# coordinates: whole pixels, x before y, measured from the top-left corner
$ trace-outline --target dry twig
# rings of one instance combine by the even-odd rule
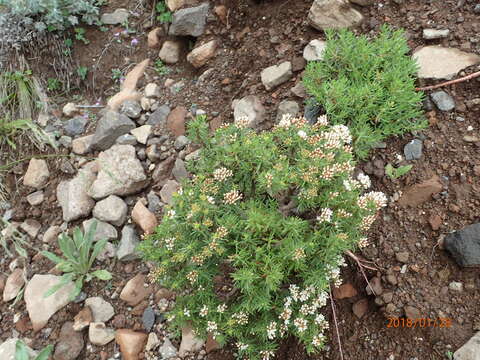
[[[348,250],[347,249],[346,254],[356,261],[357,264],[360,270],[370,289],[375,296],[377,295],[374,290],[369,281],[365,273],[364,268],[366,268],[372,270],[377,271],[377,269],[372,267],[368,265],[363,264],[359,258],[354,254],[350,251]]]
[[[480,76],[480,71],[479,71],[477,72],[476,72],[458,79],[453,80],[430,86],[418,88],[415,89],[418,91],[424,91],[431,90],[450,85],[462,82],[473,79]]]
[[[342,345],[339,332],[337,319],[336,314],[334,301],[331,290],[331,286],[329,289],[330,302],[332,310],[333,317],[336,330],[337,338],[339,347],[340,359],[343,360],[344,360]]]

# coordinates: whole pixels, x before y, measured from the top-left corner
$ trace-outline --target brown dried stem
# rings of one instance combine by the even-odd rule
[[[458,79],[453,80],[430,86],[418,88],[415,89],[418,91],[424,91],[431,90],[450,85],[462,82],[473,79],[480,76],[480,71],[479,71],[477,72],[476,72]]]
[[[344,360],[343,352],[342,347],[338,325],[336,314],[334,301],[331,290],[331,286],[329,289],[330,302],[332,310],[333,317],[336,330],[337,338],[339,347],[340,359],[343,360]]]

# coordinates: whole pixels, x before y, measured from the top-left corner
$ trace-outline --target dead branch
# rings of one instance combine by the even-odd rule
[[[415,89],[418,91],[424,91],[431,90],[450,85],[470,80],[480,76],[480,71],[476,72],[458,79],[453,80],[430,86],[418,88]]]
[[[335,326],[336,330],[337,338],[339,347],[339,351],[341,360],[344,360],[342,345],[339,332],[337,319],[336,314],[334,301],[331,290],[331,287],[329,287],[330,305],[331,303],[332,312]]]

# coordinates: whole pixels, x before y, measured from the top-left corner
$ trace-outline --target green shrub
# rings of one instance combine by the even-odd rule
[[[310,62],[307,66],[304,78],[304,84],[307,90],[324,110],[333,124],[344,124],[350,127],[354,140],[353,147],[358,158],[365,158],[371,148],[377,143],[392,135],[399,135],[426,127],[427,123],[422,117],[420,105],[423,97],[423,93],[415,91],[417,64],[406,54],[410,51],[402,30],[393,31],[385,25],[377,38],[370,41],[366,36],[356,36],[348,30],[326,31],[327,44],[322,61]]]
[[[103,0],[7,0],[0,0],[0,6],[5,6],[9,11],[9,15],[23,19],[26,18],[35,24],[35,28],[39,31],[50,30],[61,30],[78,24],[80,20],[88,24],[98,23],[99,5],[103,4]]]
[[[330,282],[339,284],[344,251],[367,243],[362,233],[374,221],[376,212],[387,201],[382,193],[372,192],[361,195],[370,182],[366,175],[360,175],[358,180],[351,176],[354,166],[348,128],[342,125],[328,127],[326,117],[321,117],[313,128],[305,120],[286,117],[272,131],[258,134],[245,127],[245,121],[221,127],[210,137],[207,123],[201,117],[189,123],[189,137],[202,146],[200,159],[186,164],[194,179],[183,182],[155,233],[146,237],[140,246],[146,260],[157,264],[149,278],[177,292],[176,303],[167,316],[174,330],[191,323],[197,335],[204,338],[210,332],[221,345],[231,340],[237,345],[240,358],[269,359],[277,347],[278,342],[289,335],[296,335],[311,353],[323,347],[324,331],[329,325],[321,312],[327,301]]]

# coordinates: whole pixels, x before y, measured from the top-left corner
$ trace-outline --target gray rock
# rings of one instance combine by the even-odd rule
[[[71,294],[74,289],[74,285],[73,282],[68,282],[51,296],[47,297],[44,296],[47,290],[56,285],[61,281],[61,276],[49,275],[43,275],[35,274],[28,283],[25,289],[24,298],[27,310],[35,332],[40,330],[45,326],[52,315],[69,303]]]
[[[85,300],[85,305],[90,307],[92,314],[93,318],[93,322],[106,322],[112,318],[115,314],[114,308],[111,304],[100,297],[90,297]]]
[[[174,64],[178,62],[180,58],[181,48],[181,42],[177,41],[172,41],[168,40],[163,43],[163,44],[161,49],[159,53],[159,58],[164,62],[167,64]]]
[[[159,195],[158,197],[152,189],[147,195],[148,206],[148,210],[154,213],[159,211],[162,209],[163,205],[163,204],[161,201]]]
[[[468,226],[461,230],[456,231],[446,236],[444,243],[445,249],[450,252],[453,257],[458,264],[463,267],[472,267],[480,265],[480,223],[476,223]]]
[[[57,187],[57,199],[63,211],[63,220],[69,222],[89,215],[95,204],[94,200],[88,195],[88,191],[90,188],[96,177],[95,173],[87,166],[79,171],[75,178],[67,181],[62,181]]]
[[[120,9],[116,9],[113,13],[106,13],[101,16],[101,21],[103,24],[110,25],[122,24],[126,22],[128,20],[129,14],[128,10],[122,8],[118,8]]]
[[[293,75],[291,62],[287,61],[278,65],[274,65],[269,67],[265,69],[261,72],[261,80],[266,89],[270,90],[284,83],[290,79]]]
[[[35,239],[39,232],[41,228],[41,224],[37,221],[33,219],[26,219],[20,226],[21,229],[26,233],[33,239]]]
[[[59,144],[68,149],[69,148],[72,146],[72,138],[69,136],[61,136],[59,140],[58,141]]]
[[[291,115],[292,117],[296,116],[299,112],[300,108],[297,102],[288,100],[281,101],[278,107],[276,119],[276,123],[277,123],[286,115]]]
[[[296,96],[300,98],[305,98],[307,95],[306,90],[302,82],[298,82],[295,86],[291,88],[291,92]]]
[[[148,139],[152,132],[152,125],[144,125],[139,127],[132,130],[131,129],[131,134],[135,137],[138,142],[145,145],[147,143]]]
[[[23,185],[31,187],[38,189],[36,190],[43,188],[48,182],[50,174],[46,160],[32,158],[29,163],[28,167],[23,179]]]
[[[166,123],[167,118],[171,111],[170,107],[167,105],[162,105],[150,115],[146,123],[148,125],[153,125],[151,126],[162,124],[160,125],[165,125]]]
[[[405,159],[409,161],[412,160],[417,160],[421,158],[422,154],[423,145],[422,141],[418,139],[414,139],[405,145],[404,150]]]
[[[97,220],[92,218],[93,219],[85,220],[82,224],[84,233],[86,234],[95,220],[97,223],[97,227],[93,239],[95,242],[103,239],[112,240],[116,240],[118,236],[117,230],[111,225],[105,222]]]
[[[121,113],[126,115],[127,116],[132,119],[136,119],[140,117],[142,111],[142,107],[141,106],[137,101],[131,100],[126,100],[121,104],[120,111]]]
[[[142,321],[144,328],[147,332],[150,332],[155,322],[155,313],[151,306],[148,306],[144,311],[142,317]]]
[[[173,167],[172,173],[176,181],[179,182],[183,179],[187,178],[188,177],[188,173],[185,167],[185,165],[182,159],[178,158],[177,158],[175,162],[174,169]]]
[[[110,242],[107,241],[104,248],[103,249],[98,255],[96,258],[99,261],[105,261],[106,259],[113,258],[116,256],[117,252],[116,246]]]
[[[209,3],[205,3],[195,7],[187,8],[176,11],[173,15],[172,22],[169,29],[169,35],[184,36],[192,36],[197,37],[203,34],[205,29],[206,21],[209,9]]]
[[[99,172],[97,177],[90,188],[89,193],[94,199],[100,199],[112,195],[117,195],[121,196],[134,194],[142,189],[148,184],[148,180],[146,176],[143,168],[139,160],[137,159],[134,147],[130,145],[114,145],[108,150],[100,153],[98,157]]]
[[[122,229],[122,233],[121,240],[119,246],[117,250],[117,258],[121,261],[131,261],[139,258],[139,254],[136,252],[136,248],[139,243],[139,238],[136,232],[134,226],[127,225]]]
[[[326,48],[326,42],[321,40],[315,39],[309,42],[305,47],[303,52],[303,56],[306,61],[316,61],[323,60],[324,52]]]
[[[186,137],[187,136],[182,135],[178,137],[177,137],[174,143],[174,146],[177,151],[182,150],[186,146],[192,142]]]
[[[40,190],[33,193],[29,194],[26,198],[28,202],[31,206],[36,206],[40,204],[44,201],[44,194],[42,190]]]
[[[70,136],[74,136],[81,135],[85,131],[85,127],[88,122],[88,119],[83,117],[84,116],[77,116],[73,118],[69,120],[68,120],[64,127],[65,133]]]
[[[473,10],[475,12],[473,13],[480,14],[480,4],[476,4]]]
[[[176,349],[168,338],[165,338],[164,342],[161,347],[160,345],[159,351],[162,360],[165,360],[173,358],[177,356],[177,351]]]
[[[255,128],[262,123],[265,119],[265,109],[262,104],[260,100],[257,96],[253,95],[249,95],[239,100],[234,100],[232,103],[234,115],[234,121],[237,122],[245,118],[249,119],[248,120],[248,127]]]
[[[480,56],[472,53],[466,53],[454,48],[449,48],[438,46],[426,46],[414,52],[413,57],[417,62],[419,66],[419,70],[418,74],[419,78],[436,79],[440,80],[441,79],[449,80],[456,76],[458,72],[468,67],[476,64],[480,62]]]
[[[351,3],[356,4],[362,6],[368,6],[373,4],[373,0],[349,0]]]
[[[480,360],[480,332],[477,332],[474,336],[459,349],[453,354],[453,360]]]
[[[114,340],[115,336],[115,329],[107,328],[104,323],[99,323],[91,323],[89,327],[89,340],[92,344],[96,345],[103,346]]]
[[[168,180],[162,188],[160,192],[160,196],[163,202],[167,204],[171,204],[173,193],[175,193],[180,188],[180,184],[177,182],[173,180]]]
[[[446,29],[442,30],[434,29],[423,29],[423,38],[429,40],[443,38],[445,38],[449,35],[450,31],[451,30]]]
[[[127,214],[127,206],[125,202],[119,197],[114,195],[110,195],[110,196],[99,202],[95,206],[92,213],[94,217],[98,219],[112,224],[116,226],[121,226],[125,222]]]
[[[116,144],[123,145],[135,145],[137,144],[137,140],[136,139],[133,135],[129,134],[125,134],[123,135],[122,135],[116,139]]]
[[[84,342],[82,333],[78,332],[73,329],[73,322],[65,322],[61,329],[59,338],[57,343],[55,347],[54,358],[56,360],[75,360],[80,354],[84,346]]]
[[[94,136],[92,140],[91,146],[98,150],[105,150],[112,146],[117,138],[122,135],[127,133],[136,127],[133,121],[129,119],[126,115],[111,111],[107,111],[103,117],[98,122]]]
[[[304,110],[304,116],[307,121],[312,125],[316,123],[320,114],[321,109],[319,105],[312,102],[308,102]]]
[[[454,109],[455,109],[455,104],[454,100],[449,94],[444,91],[436,91],[430,95],[432,100],[438,108],[442,111],[450,111]]]
[[[315,0],[310,9],[308,16],[308,20],[309,24],[318,30],[348,28],[357,26],[362,22],[364,18],[362,14],[353,8],[351,6],[347,0]]]

